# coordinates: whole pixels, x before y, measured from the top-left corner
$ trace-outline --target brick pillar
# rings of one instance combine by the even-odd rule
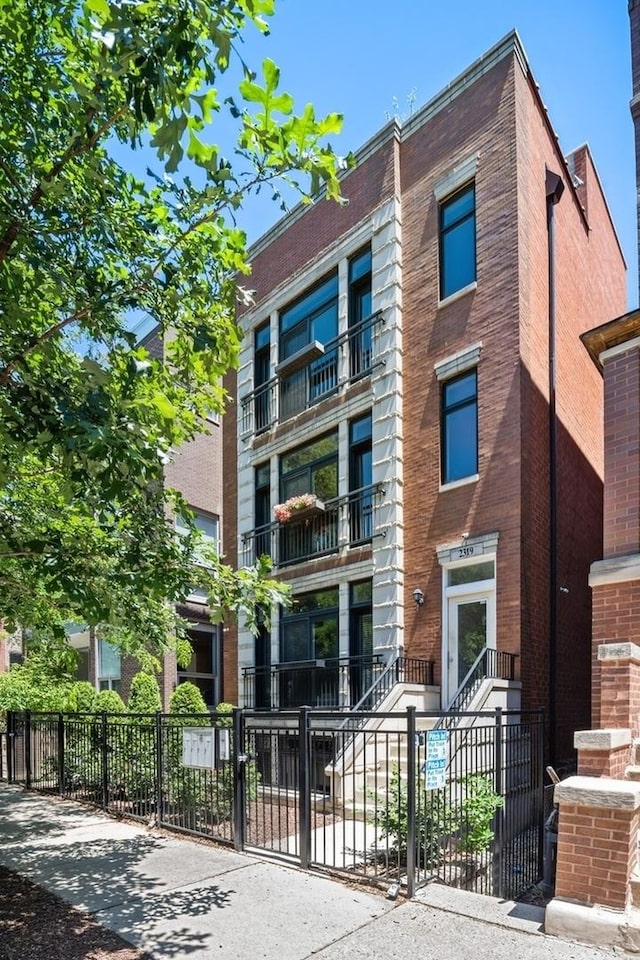
[[[600,712],[600,724],[602,728],[630,729],[632,737],[637,738],[639,733],[640,697],[640,646],[634,643],[601,644],[598,653],[598,658],[601,667]]]
[[[574,736],[574,745],[578,753],[578,775],[602,778],[625,779],[630,759],[631,733],[629,729],[603,729],[599,730],[576,732]]]
[[[554,799],[559,808],[559,823],[555,898],[547,907],[544,931],[563,937],[607,946],[620,946],[637,951],[640,940],[640,928],[633,915],[628,912],[631,902],[631,879],[637,867],[638,849],[638,829],[640,822],[640,784],[634,782],[576,776],[555,786]]]
[[[603,661],[600,654],[603,648],[629,646],[628,653],[636,659],[640,651],[640,557],[634,556],[596,562],[592,565],[590,579],[592,590],[592,614],[593,618],[592,637],[592,724],[593,728],[606,727],[627,727],[632,725],[627,719],[613,719],[613,705],[612,696],[615,692],[610,683],[603,702],[602,679]],[[604,702],[606,717],[601,714]],[[617,655],[605,654],[609,658]]]

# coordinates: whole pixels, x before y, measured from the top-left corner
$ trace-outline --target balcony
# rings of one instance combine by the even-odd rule
[[[353,491],[344,496],[325,501],[323,510],[305,518],[293,519],[285,524],[275,522],[253,529],[243,535],[242,552],[242,564],[250,567],[260,555],[269,555],[275,566],[281,567],[319,557],[338,553],[344,547],[352,547],[369,543],[377,533],[378,521],[378,510],[384,491],[382,484],[375,484]]]
[[[351,383],[370,375],[378,361],[374,361],[374,352],[372,342],[374,326],[384,320],[381,312],[376,312],[323,346],[313,343],[310,348],[278,365],[278,375],[258,387],[241,400],[241,429],[243,438],[260,434],[298,414],[339,390],[347,383]],[[340,358],[347,352],[347,362],[343,365]]]

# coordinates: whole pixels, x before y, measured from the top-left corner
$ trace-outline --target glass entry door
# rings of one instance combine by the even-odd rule
[[[448,669],[447,698],[450,703],[479,655],[486,646],[490,645],[489,638],[494,631],[488,631],[487,617],[488,613],[488,597],[475,596],[449,598],[448,603]]]

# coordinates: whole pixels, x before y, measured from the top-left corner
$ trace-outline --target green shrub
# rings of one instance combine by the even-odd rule
[[[95,698],[94,707],[94,712],[105,712],[109,714],[126,714],[126,709],[125,705],[120,695],[116,691],[107,689],[98,692]]]
[[[199,689],[196,685],[189,681],[178,684],[171,696],[169,706],[169,713],[174,715],[178,714],[183,715],[208,715],[209,712]],[[190,725],[198,725],[198,721],[192,719]]]
[[[128,709],[131,714],[154,714],[162,708],[160,689],[156,678],[150,674],[142,671],[133,676],[128,699]]]
[[[67,692],[64,708],[65,712],[80,713],[90,713],[95,711],[95,703],[97,695],[95,688],[89,681],[77,681],[71,684]]]
[[[503,803],[503,799],[495,792],[490,778],[482,774],[469,775],[440,789],[425,791],[421,774],[416,772],[416,860],[421,867],[430,868],[438,863],[446,846],[452,841],[458,850],[465,853],[480,853],[489,848],[493,837],[491,824],[496,811]],[[386,798],[372,818],[380,830],[381,838],[390,840],[390,851],[396,854],[400,863],[406,863],[408,836],[408,785],[397,764],[392,764]],[[452,800],[451,792],[454,784],[462,799]]]

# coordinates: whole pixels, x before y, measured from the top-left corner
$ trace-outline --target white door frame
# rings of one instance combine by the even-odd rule
[[[460,602],[469,602],[486,601],[486,646],[495,649],[497,644],[496,629],[496,582],[495,578],[452,586],[447,586],[448,574],[454,565],[443,566],[442,615],[442,657],[441,680],[441,702],[443,710],[448,708],[458,688],[457,633],[452,632],[457,625],[456,620],[451,613]],[[495,572],[495,556],[484,556],[483,561],[493,560]],[[467,565],[458,563],[455,567]]]

